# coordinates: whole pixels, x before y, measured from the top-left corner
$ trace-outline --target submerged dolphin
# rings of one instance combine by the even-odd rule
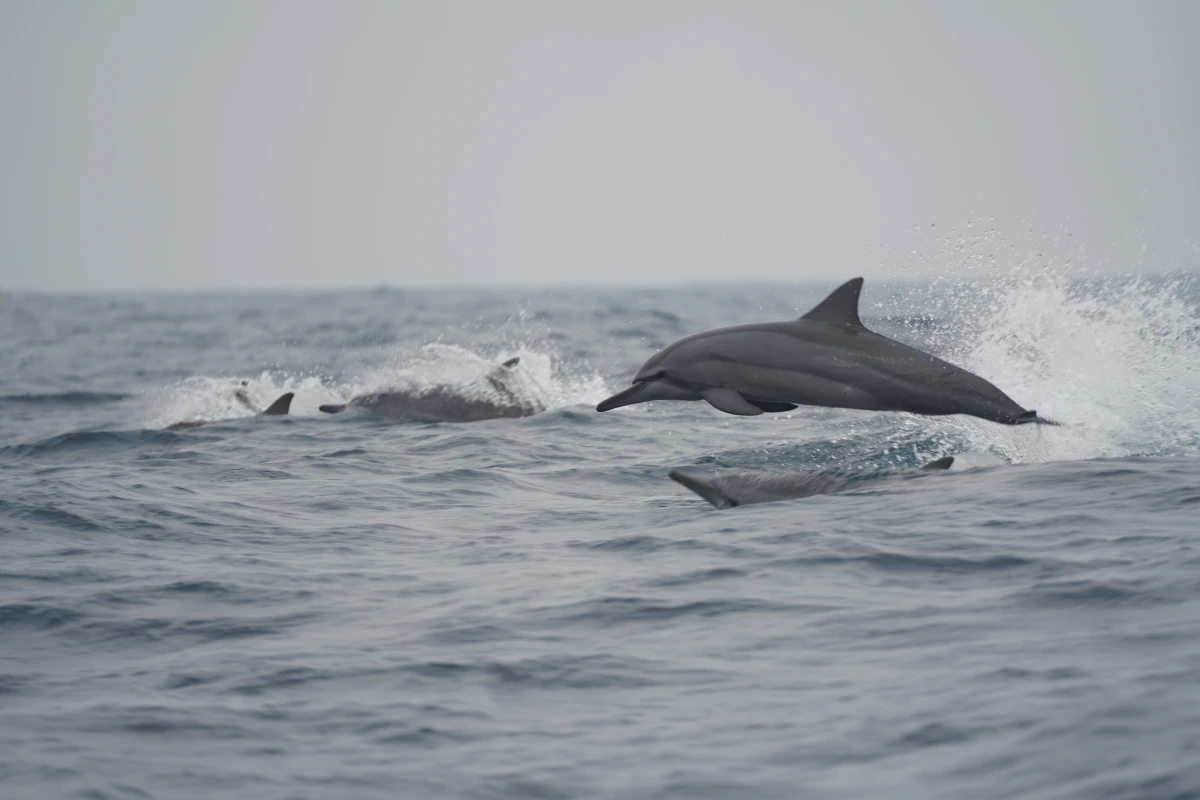
[[[866,476],[849,477],[810,473],[723,472],[707,477],[701,477],[677,469],[669,471],[669,477],[697,494],[720,510],[745,505],[796,499],[822,494],[832,494],[863,486]],[[927,471],[946,470],[954,463],[954,457],[946,457],[924,465],[919,471],[911,470],[885,474],[881,477],[919,477]]]
[[[717,409],[737,416],[794,410],[799,405],[907,412],[926,415],[967,414],[1002,424],[1053,423],[1038,417],[1036,411],[1024,409],[988,381],[938,358],[868,330],[859,319],[858,307],[863,278],[854,278],[840,287],[805,315],[793,321],[739,325],[692,334],[668,346],[649,359],[634,377],[633,386],[598,404],[597,412],[655,400],[704,400]]]
[[[244,389],[238,389],[235,393],[236,399],[245,406],[260,416],[279,416],[288,415],[290,408],[290,404],[294,396],[294,392],[287,392],[278,398],[267,408],[260,411],[255,407]],[[195,428],[211,423],[211,420],[195,420],[191,421],[183,421],[167,426],[164,430],[175,431]],[[241,385],[247,385],[244,380]]]
[[[544,405],[538,400],[524,397],[509,384],[509,371],[518,365],[520,357],[514,357],[498,365],[482,377],[487,389],[475,386],[438,385],[423,389],[396,389],[357,396],[347,403],[320,405],[320,411],[331,414],[340,413],[350,407],[364,409],[392,422],[469,422],[500,418],[512,418],[528,416],[544,410]]]

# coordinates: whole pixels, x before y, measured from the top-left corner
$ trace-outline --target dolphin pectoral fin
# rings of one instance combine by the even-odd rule
[[[277,415],[287,415],[289,411],[291,402],[294,396],[294,392],[287,392],[281,396],[262,412],[262,415],[274,416]]]
[[[798,407],[797,404],[783,402],[752,400],[748,400],[751,404],[768,413],[780,413],[794,410]]]
[[[724,509],[738,506],[737,500],[724,492],[713,481],[694,476],[674,468],[668,473],[669,477],[695,493],[719,509]]]
[[[319,406],[319,411],[330,414],[335,414],[340,413],[346,409],[346,404],[327,404]]]
[[[750,416],[762,414],[764,410],[746,400],[740,393],[733,389],[717,387],[702,390],[701,395],[710,405],[719,410],[729,414],[745,416]]]
[[[922,470],[948,470],[954,462],[954,457],[948,456],[928,463],[921,467]]]

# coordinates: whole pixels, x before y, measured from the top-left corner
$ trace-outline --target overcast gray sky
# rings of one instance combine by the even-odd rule
[[[1005,270],[1029,247],[1082,243],[1093,267],[1114,270],[1196,268],[1200,243],[1200,2],[652,2],[308,2],[0,1],[0,288],[80,290],[522,283],[633,283],[748,279],[835,280],[859,274],[882,278],[984,266]]]

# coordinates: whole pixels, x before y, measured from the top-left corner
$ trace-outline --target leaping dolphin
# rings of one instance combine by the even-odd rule
[[[798,320],[740,325],[697,333],[674,342],[651,357],[638,372],[631,387],[599,403],[597,412],[654,400],[704,400],[717,409],[735,416],[790,411],[800,405],[905,412],[927,415],[967,414],[1002,424],[1058,424],[1038,417],[1035,410],[1026,410],[986,380],[931,355],[866,329],[859,316],[858,307],[863,278],[849,280]]]
[[[501,418],[512,418],[528,416],[544,410],[544,405],[537,397],[528,397],[509,384],[513,377],[509,372],[519,364],[519,357],[514,357],[494,367],[482,377],[484,385],[477,383],[462,385],[437,385],[425,388],[395,389],[356,396],[347,403],[320,405],[319,410],[325,413],[336,414],[351,408],[365,409],[390,422],[470,422]]]
[[[669,471],[669,477],[697,494],[720,510],[745,505],[804,498],[820,494],[832,494],[864,486],[864,475],[857,479],[817,473],[721,472],[706,478],[676,469]],[[954,457],[946,457],[924,465],[919,471],[911,470],[883,474],[885,478],[918,477],[930,471],[949,469],[954,461]]]

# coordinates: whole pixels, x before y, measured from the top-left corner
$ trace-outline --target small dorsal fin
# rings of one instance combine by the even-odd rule
[[[848,281],[836,289],[820,303],[800,318],[806,320],[863,327],[858,311],[860,293],[863,285],[863,278],[857,277]]]
[[[953,464],[955,460],[953,456],[947,456],[928,463],[921,467],[922,470],[945,470],[950,468]]]
[[[294,396],[294,392],[288,392],[282,395],[265,410],[261,414],[273,416],[278,415],[287,415],[289,411],[291,402]]]
[[[505,361],[501,365],[502,367],[510,369],[518,365],[520,361],[520,357],[514,357]]]

